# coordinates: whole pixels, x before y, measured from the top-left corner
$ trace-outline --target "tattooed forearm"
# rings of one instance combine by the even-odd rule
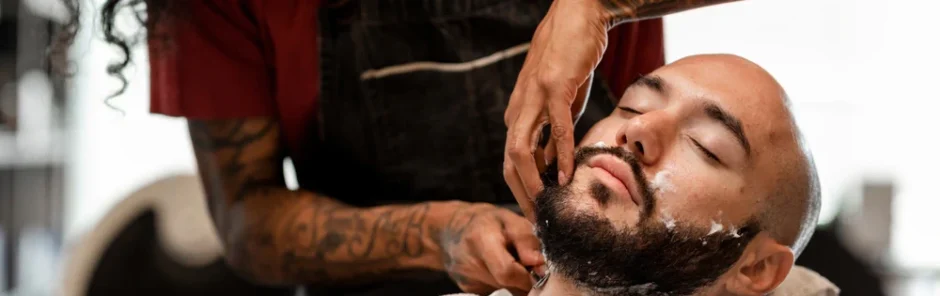
[[[611,27],[621,23],[659,17],[674,13],[712,5],[730,2],[739,1],[740,0],[599,0],[604,6],[607,13],[606,18]]]
[[[435,231],[429,218],[434,212],[447,212],[435,203],[370,208],[366,209],[352,207],[335,200],[306,191],[291,191],[284,186],[282,167],[284,155],[277,121],[266,119],[215,121],[190,121],[190,131],[201,175],[217,227],[226,244],[226,258],[234,267],[254,280],[271,284],[327,283],[347,283],[353,280],[369,280],[373,274],[387,277],[393,271],[441,268]]]
[[[373,275],[387,274],[391,271],[404,271],[418,267],[432,269],[435,264],[433,256],[437,251],[428,219],[432,204],[413,205],[376,208],[366,210],[346,207],[322,207],[308,206],[296,207],[291,216],[286,216],[277,228],[280,260],[268,268],[281,268],[273,272],[308,283],[312,279],[318,281],[339,281],[347,283],[354,279],[368,279]]]

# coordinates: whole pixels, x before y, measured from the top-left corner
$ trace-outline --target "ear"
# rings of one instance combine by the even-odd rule
[[[746,249],[739,260],[727,275],[726,288],[735,295],[765,295],[771,292],[783,282],[794,264],[794,255],[791,249],[787,246],[779,243],[763,233],[755,237]]]

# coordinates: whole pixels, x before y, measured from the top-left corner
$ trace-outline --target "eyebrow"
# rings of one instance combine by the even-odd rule
[[[720,123],[733,134],[744,149],[746,154],[750,157],[751,151],[751,146],[745,134],[740,120],[726,111],[715,103],[708,101],[704,102],[704,111],[708,117],[719,122]]]
[[[710,119],[717,121],[724,127],[731,132],[745,151],[746,155],[750,157],[751,151],[751,146],[745,134],[740,120],[713,102],[712,100],[706,99],[703,106],[706,114]],[[646,87],[665,96],[669,85],[660,77],[655,75],[645,75],[636,79],[630,86]]]
[[[663,79],[658,76],[654,75],[645,75],[637,78],[629,87],[637,86],[641,86],[649,88],[661,94],[665,94],[666,90],[666,84]]]

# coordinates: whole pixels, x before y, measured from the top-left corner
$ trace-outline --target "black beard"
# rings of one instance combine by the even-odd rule
[[[677,222],[673,228],[667,228],[663,222],[654,220],[655,199],[635,157],[622,149],[614,147],[584,147],[577,152],[575,162],[576,169],[592,156],[606,153],[619,157],[632,166],[644,203],[637,227],[616,227],[606,218],[597,213],[583,213],[574,211],[567,202],[572,193],[568,185],[559,186],[556,181],[557,167],[551,166],[544,176],[545,189],[536,199],[537,236],[541,239],[544,253],[556,276],[563,276],[575,282],[579,288],[601,295],[690,295],[713,282],[733,265],[740,256],[747,244],[759,231],[759,227],[753,218],[733,235],[721,232],[708,235],[708,230]],[[604,193],[592,183],[590,192],[602,205],[611,193]]]

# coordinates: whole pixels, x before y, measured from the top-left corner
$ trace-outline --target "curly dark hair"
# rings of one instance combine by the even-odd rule
[[[116,61],[108,65],[107,72],[112,76],[121,81],[121,87],[109,96],[108,100],[124,93],[129,83],[122,71],[131,63],[132,59],[130,49],[141,41],[152,40],[160,40],[159,36],[148,36],[148,32],[152,31],[158,21],[170,15],[169,11],[173,0],[106,0],[102,6],[98,20],[102,30],[104,39],[109,44],[117,48],[122,56]],[[60,73],[71,75],[73,70],[67,65],[57,61],[67,61],[68,48],[72,45],[80,25],[82,4],[89,2],[86,0],[62,0],[70,14],[70,20],[61,27],[50,52],[50,60],[54,69]],[[121,32],[116,28],[116,17],[125,10],[129,10],[135,19],[144,29],[128,35]]]

